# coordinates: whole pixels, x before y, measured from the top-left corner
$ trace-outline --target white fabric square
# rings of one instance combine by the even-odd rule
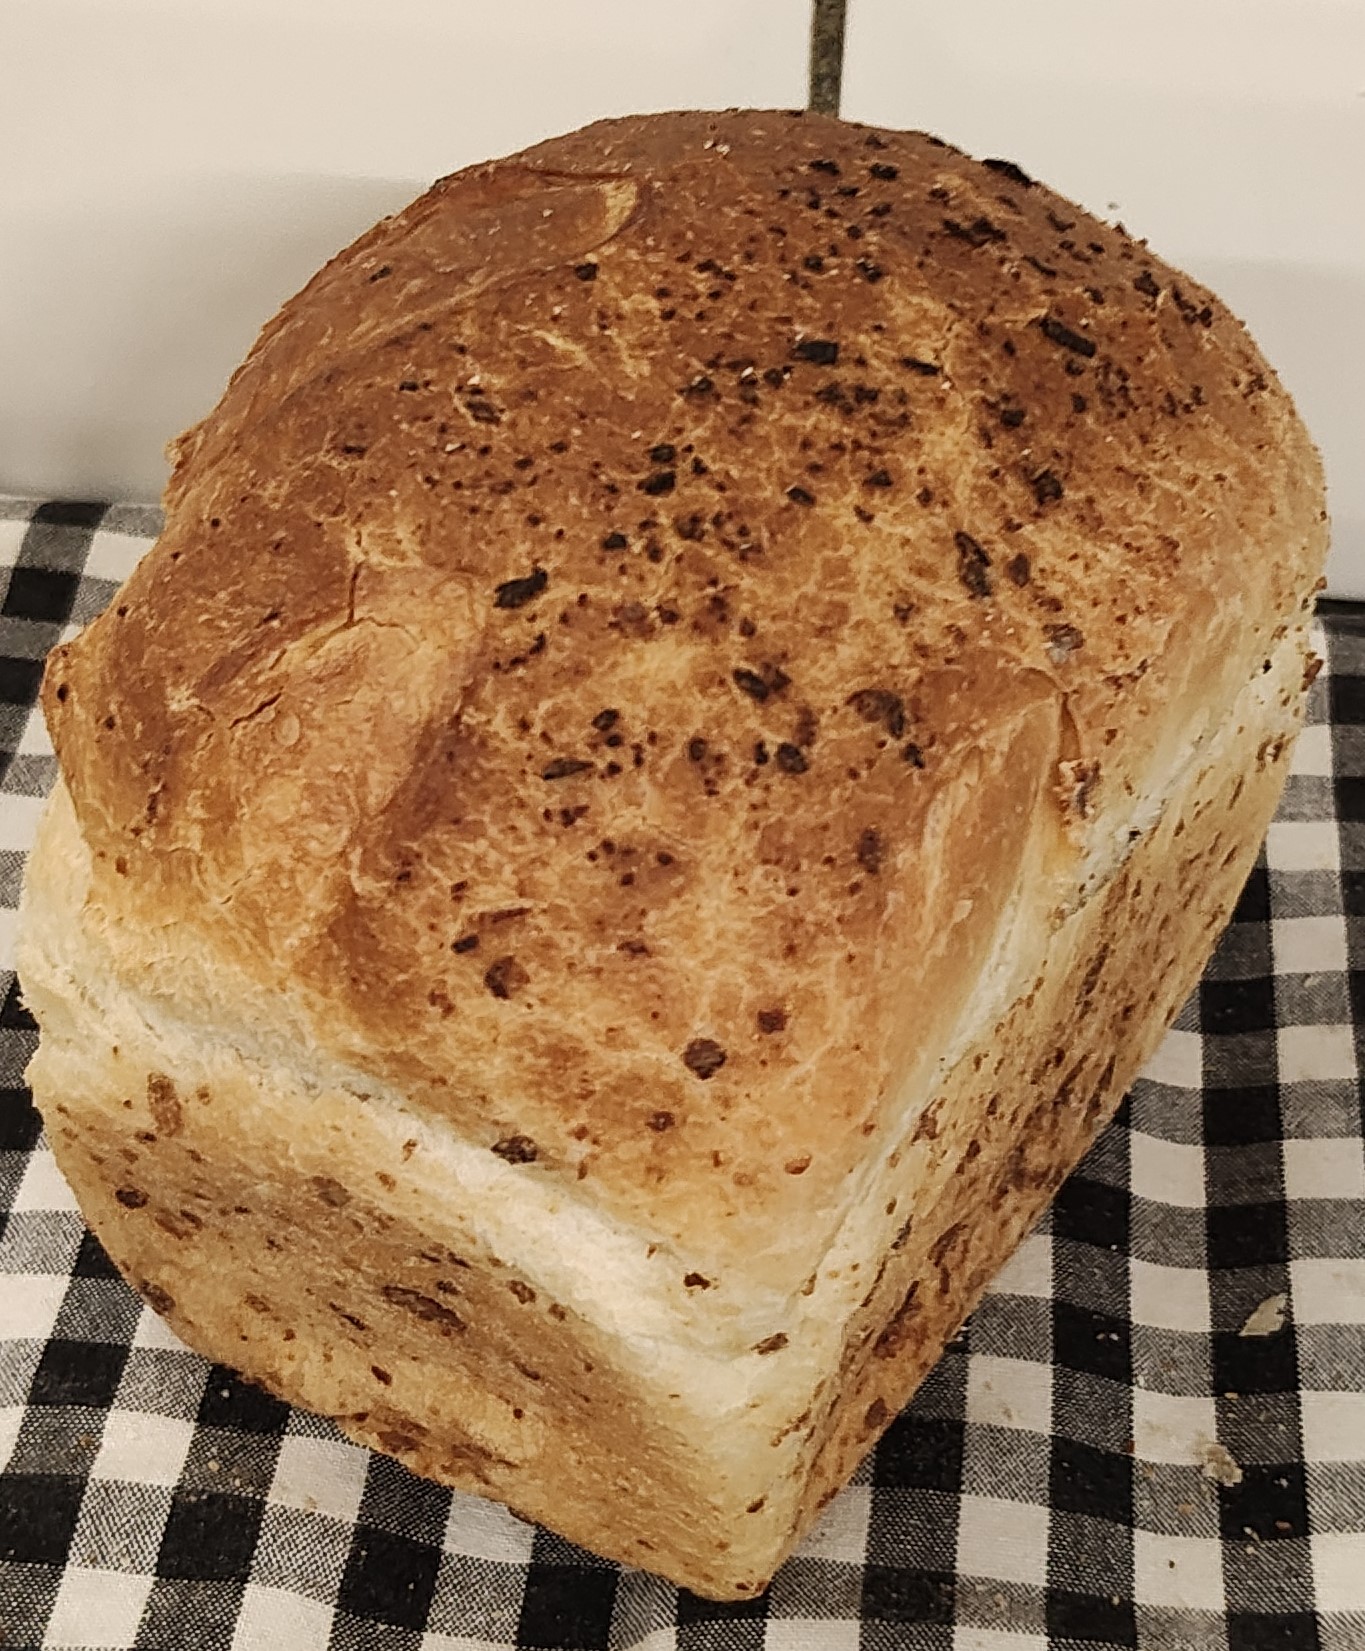
[[[765,1625],[764,1651],[858,1651],[861,1642],[860,1625],[857,1621],[796,1618],[771,1618]],[[658,1649],[676,1644],[675,1634]],[[653,1651],[653,1636],[645,1644]]]
[[[1048,1523],[1046,1512],[1033,1504],[969,1494],[961,1497],[958,1526],[957,1567],[960,1575],[983,1577],[1041,1587],[1046,1583],[1047,1571]]]
[[[443,1543],[446,1551],[479,1559],[507,1564],[525,1564],[530,1562],[534,1538],[534,1528],[500,1505],[484,1499],[456,1491],[453,1496]],[[359,1487],[363,1489],[363,1469]]]
[[[1315,915],[1276,919],[1271,924],[1272,951],[1275,974],[1312,974],[1345,972],[1348,967],[1345,921],[1338,915]]]
[[[1212,1395],[1171,1394],[1144,1388],[1134,1388],[1133,1395],[1134,1454],[1138,1460],[1185,1465],[1202,1465],[1209,1460],[1209,1453],[1217,1438],[1216,1405]]]
[[[51,756],[55,754],[48,732],[45,719],[35,707],[26,720],[17,749],[17,754],[25,756]]]
[[[17,941],[17,911],[11,908],[0,908],[0,968],[11,971],[16,969]]]
[[[1049,1642],[1045,1637],[1020,1631],[968,1626],[956,1626],[952,1643],[953,1651],[1047,1651]]]
[[[484,1637],[474,1637],[426,1630],[419,1641],[420,1651],[510,1651],[510,1642],[502,1641],[493,1642]],[[673,1651],[676,1646],[676,1633],[670,1629],[656,1631],[639,1641],[631,1641],[631,1651]],[[270,1642],[260,1647],[258,1651],[277,1651],[275,1644]],[[245,1647],[234,1647],[234,1651],[246,1651]],[[282,1644],[279,1651],[286,1651]]]
[[[675,1651],[677,1640],[676,1624],[665,1624],[648,1632],[641,1640],[631,1640],[631,1651]],[[422,1651],[488,1651],[487,1642],[482,1639],[472,1644],[463,1637],[430,1635],[423,1639]]]
[[[1331,726],[1323,722],[1305,727],[1297,740],[1291,762],[1291,774],[1309,776],[1331,776],[1333,772]]]
[[[493,1642],[485,1638],[475,1638],[432,1631],[425,1631],[420,1641],[420,1651],[492,1651]],[[665,1639],[656,1633],[639,1642],[640,1651],[674,1651],[676,1636],[672,1634]],[[261,1651],[276,1651],[273,1646],[263,1647]]]
[[[827,1508],[796,1550],[800,1557],[859,1565],[864,1562],[871,1509],[871,1491],[868,1486],[847,1486]]]
[[[152,1577],[76,1566],[67,1569],[44,1638],[44,1646],[89,1648],[126,1646],[133,1644],[153,1581]]]
[[[23,1180],[17,1192],[13,1208],[17,1212],[58,1211],[77,1212],[79,1207],[74,1194],[58,1168],[51,1150],[44,1144],[35,1150],[30,1156]]]
[[[8,567],[16,563],[29,523],[27,519],[7,519],[0,519],[0,567]]]
[[[345,1523],[354,1523],[360,1508],[369,1457],[368,1452],[348,1442],[288,1434],[282,1439],[269,1497],[271,1503],[318,1513]]]
[[[191,1351],[175,1334],[166,1322],[149,1307],[144,1306],[135,1331],[132,1345],[139,1348],[187,1353]]]
[[[1320,820],[1275,820],[1270,825],[1266,841],[1267,863],[1272,870],[1287,871],[1340,870],[1340,849],[1339,836],[1335,819]]]
[[[1033,1361],[988,1355],[971,1355],[968,1364],[966,1404],[966,1419],[971,1424],[1000,1426],[1046,1434],[1051,1430],[1052,1391],[1052,1366]]]
[[[101,530],[94,532],[84,570],[85,576],[123,583],[149,547],[148,539],[109,531]]]
[[[1281,1082],[1355,1080],[1357,1073],[1353,1031],[1350,1025],[1298,1026],[1281,1026],[1276,1036]]]
[[[1142,1076],[1154,1082],[1187,1089],[1198,1089],[1202,1082],[1202,1039],[1198,1033],[1173,1028],[1167,1032],[1154,1054],[1143,1068]]]
[[[1286,1139],[1283,1143],[1283,1167],[1286,1195],[1291,1200],[1334,1199],[1365,1199],[1365,1144],[1359,1136],[1346,1138]]]
[[[1195,1333],[1206,1333],[1212,1328],[1208,1273],[1203,1268],[1171,1267],[1134,1257],[1130,1261],[1131,1314],[1133,1322],[1154,1328]]]
[[[246,1587],[232,1643],[233,1651],[299,1651],[326,1651],[329,1641],[334,1609],[289,1590],[251,1583]]]
[[[1049,1234],[1034,1232],[1025,1239],[989,1286],[990,1293],[1001,1295],[1015,1295],[1047,1300],[1052,1297],[1052,1263],[1051,1240]]]
[[[1130,1134],[1130,1186],[1133,1194],[1153,1202],[1188,1208],[1203,1208],[1206,1199],[1204,1150],[1201,1145],[1169,1141],[1134,1129]]]
[[[1326,1324],[1365,1325],[1365,1260],[1338,1258],[1302,1258],[1290,1260],[1290,1314],[1295,1323],[1302,1325]]]
[[[1305,1462],[1312,1464],[1343,1462],[1365,1462],[1365,1393],[1356,1392],[1304,1390],[1301,1394],[1301,1427]]]
[[[24,1339],[45,1340],[50,1335],[70,1282],[68,1276],[48,1274],[7,1275],[4,1285],[4,1319],[0,1329],[5,1339]]]
[[[91,1478],[168,1486],[176,1486],[184,1466],[194,1430],[193,1421],[115,1408],[107,1416],[99,1450],[91,1469]]]
[[[29,852],[35,837],[39,818],[45,806],[45,799],[12,793],[6,793],[0,808],[0,850]]]
[[[1221,1545],[1205,1538],[1157,1533],[1140,1528],[1134,1532],[1134,1590],[1137,1603],[1147,1607],[1222,1612],[1225,1606]]]
[[[14,1405],[0,1408],[0,1472],[5,1471],[19,1434],[26,1411],[26,1406]]]
[[[1315,1608],[1320,1613],[1343,1612],[1360,1613],[1362,1598],[1362,1571],[1365,1567],[1365,1539],[1359,1532],[1323,1532],[1313,1534],[1310,1543]]]

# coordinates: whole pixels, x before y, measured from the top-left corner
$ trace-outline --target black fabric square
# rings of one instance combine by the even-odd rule
[[[746,1619],[723,1615],[714,1619],[695,1621],[679,1625],[676,1636],[676,1651],[764,1651],[766,1636],[765,1622],[760,1619]]]
[[[1136,1616],[1132,1602],[1106,1595],[1099,1596],[1052,1589],[1047,1598],[1047,1626],[1051,1643],[1097,1643],[1106,1646],[1138,1646]]]
[[[43,668],[42,662],[0,654],[0,702],[18,705],[32,705],[36,699]]]
[[[1236,903],[1232,919],[1233,923],[1268,923],[1271,915],[1270,884],[1268,869],[1263,860],[1253,866]]]
[[[17,976],[10,984],[0,1008],[0,1030],[11,1030],[37,1033],[38,1029],[37,1022],[23,1001]]]
[[[46,1406],[30,1405],[24,1412],[8,1465],[13,1471],[83,1479],[87,1478],[101,1446],[102,1416],[80,1406]]]
[[[439,1547],[448,1521],[452,1494],[449,1489],[414,1475],[400,1463],[380,1453],[373,1453],[369,1459],[359,1518],[361,1524],[384,1530],[405,1541],[429,1547]]]
[[[615,1567],[566,1565],[543,1563],[533,1557],[527,1576],[518,1629],[517,1646],[542,1651],[604,1651],[608,1644],[619,1574]]]
[[[208,1581],[246,1577],[249,1572],[262,1516],[262,1504],[254,1499],[230,1494],[176,1491],[163,1534],[157,1561],[157,1574],[163,1578]]]
[[[1108,1251],[1113,1246],[1126,1247],[1129,1237],[1131,1202],[1129,1195],[1122,1189],[1074,1174],[1063,1186],[1053,1206],[1053,1233],[1055,1237],[1079,1241]]]
[[[232,1651],[245,1588],[245,1579],[228,1578],[201,1580],[162,1578],[153,1583],[136,1636],[135,1646],[155,1651]],[[284,1642],[275,1641],[268,1651],[292,1651]]]
[[[127,1357],[126,1346],[53,1338],[44,1347],[30,1390],[29,1402],[34,1405],[81,1406],[93,1409],[107,1409],[114,1399]]]
[[[37,1142],[42,1126],[41,1118],[32,1102],[30,1092],[25,1088],[0,1089],[0,1151],[31,1152]]]
[[[963,1343],[955,1339],[925,1377],[907,1408],[911,1420],[947,1419],[961,1422],[965,1411],[967,1361],[963,1353]],[[958,1335],[964,1338],[970,1331],[965,1327]]]
[[[262,1389],[221,1366],[214,1366],[209,1375],[197,1417],[201,1426],[227,1428],[245,1432],[283,1436],[290,1408]]]
[[[115,1279],[121,1276],[94,1234],[87,1229],[83,1235],[78,1253],[72,1268],[73,1275],[80,1278],[97,1279]]]
[[[1131,1325],[1129,1321],[1057,1300],[1053,1307],[1053,1346],[1055,1362],[1077,1370],[1107,1377],[1118,1382],[1127,1382],[1131,1371]]]
[[[949,1572],[955,1569],[961,1493],[968,1469],[965,1463],[951,1490],[877,1488],[872,1492],[870,1518],[864,1551],[865,1562],[923,1572]]]
[[[352,1616],[339,1608],[333,1616],[328,1643],[328,1651],[421,1651],[425,1643],[425,1631],[398,1627]],[[510,1632],[507,1636],[507,1645],[511,1644]],[[272,1644],[267,1651],[277,1651]],[[222,1651],[231,1651],[227,1646]]]
[[[6,616],[56,624],[63,624],[70,614],[79,584],[79,575],[69,571],[19,565],[12,569],[10,583],[1,611]]]
[[[1064,1364],[1056,1364],[1052,1372],[1052,1413],[1055,1432],[1099,1450],[1114,1453],[1123,1453],[1131,1447],[1134,1433],[1133,1390],[1127,1381],[1115,1382],[1088,1372],[1074,1370]],[[1043,1442],[1050,1448],[1050,1439]]]
[[[338,1608],[354,1616],[403,1628],[418,1629],[425,1627],[439,1567],[440,1555],[436,1549],[364,1524],[357,1528],[338,1596]]]
[[[65,1565],[80,1511],[84,1490],[84,1479],[46,1474],[0,1473],[0,1560],[28,1564]]]
[[[34,511],[30,519],[32,524],[89,530],[97,528],[110,508],[107,503],[89,501],[53,500],[41,503]]]
[[[78,1343],[129,1344],[135,1335],[141,1311],[139,1299],[120,1282],[109,1280],[72,1279],[68,1286],[53,1329],[54,1336]]]
[[[861,1651],[921,1651],[953,1651],[955,1636],[954,1623],[922,1620],[915,1625],[912,1634],[908,1634],[904,1625],[896,1621],[864,1617],[860,1622],[858,1642]],[[851,1614],[858,1616],[856,1605]],[[1006,1590],[1013,1585],[1001,1584]]]
[[[1254,977],[1245,979],[1205,978],[1200,987],[1200,1017],[1204,1032],[1216,1035],[1270,1030],[1274,1025],[1274,984],[1270,977]]]
[[[1052,1445],[1049,1500],[1057,1509],[1131,1526],[1133,1520],[1133,1475],[1132,1458],[1123,1454],[1098,1450],[1074,1440],[1055,1438]]]
[[[1239,1146],[1278,1142],[1282,1136],[1283,1125],[1279,1091],[1273,1083],[1206,1089],[1203,1098],[1204,1139],[1208,1146]]]
[[[955,1578],[951,1573],[874,1565],[869,1565],[863,1575],[862,1614],[865,1620],[901,1624],[952,1624],[955,1601]]]
[[[0,1557],[0,1630],[6,1637],[0,1641],[7,1651],[34,1651],[45,1643],[45,1636],[56,1602],[63,1573],[52,1565],[9,1562]]]
[[[1227,1621],[1228,1651],[1321,1651],[1321,1642],[1316,1615],[1311,1613],[1263,1614],[1229,1614]]]
[[[747,1600],[720,1602],[705,1599],[684,1588],[679,1590],[677,1604],[677,1620],[679,1624],[722,1621],[763,1620],[768,1614],[768,1592]]]
[[[1308,1535],[1308,1509],[1304,1465],[1300,1462],[1244,1463],[1240,1484],[1220,1487],[1219,1498],[1221,1531],[1224,1539],[1243,1542],[1249,1538],[1265,1541],[1291,1540]]]
[[[877,1446],[873,1469],[874,1484],[881,1487],[955,1492],[960,1488],[964,1443],[964,1423],[943,1419],[921,1419],[908,1410],[899,1416]]]
[[[1365,677],[1334,673],[1328,679],[1328,697],[1331,721],[1336,724],[1365,725]]]
[[[1353,823],[1365,822],[1365,775],[1340,775],[1335,779],[1333,787],[1335,812],[1340,820]]]
[[[1341,875],[1341,885],[1344,911],[1348,917],[1358,917],[1365,916],[1365,870],[1349,869],[1343,868]]]
[[[1288,1237],[1285,1207],[1280,1203],[1209,1205],[1206,1214],[1206,1238],[1209,1267],[1217,1271],[1281,1265],[1288,1260]]]
[[[1243,1337],[1237,1331],[1219,1332],[1212,1337],[1211,1358],[1213,1384],[1217,1393],[1291,1393],[1297,1390],[1299,1378],[1293,1331],[1287,1328],[1272,1335]]]

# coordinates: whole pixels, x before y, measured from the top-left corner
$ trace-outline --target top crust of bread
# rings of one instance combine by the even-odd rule
[[[94,872],[91,904],[126,975],[198,1016],[208,1039],[241,1022],[365,1074],[510,1164],[537,1195],[578,1202],[685,1255],[708,1280],[736,1270],[762,1290],[799,1289],[857,1197],[861,1170],[903,1136],[968,1028],[992,1023],[1036,936],[1113,867],[1186,753],[1305,608],[1326,544],[1319,463],[1286,395],[1242,327],[1211,294],[1006,163],[976,163],[934,139],[791,115],[744,112],[615,120],[449,178],[335,258],[269,325],[212,414],[177,443],[164,533],[106,615],[51,657],[43,703]]]

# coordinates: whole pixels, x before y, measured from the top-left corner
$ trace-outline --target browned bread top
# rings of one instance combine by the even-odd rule
[[[747,111],[612,121],[447,179],[339,255],[270,323],[213,414],[178,442],[164,534],[107,614],[51,660],[44,708],[127,966],[172,996],[189,954],[201,950],[295,1012],[300,1034],[534,1175],[720,1270],[730,1260],[788,1287],[821,1252],[859,1167],[899,1136],[1006,934],[1003,908],[1024,887],[1042,922],[1105,865],[1208,717],[1227,705],[1312,587],[1326,538],[1317,458],[1283,391],[1240,324],[1204,289],[1004,162],[975,163],[930,137]]]

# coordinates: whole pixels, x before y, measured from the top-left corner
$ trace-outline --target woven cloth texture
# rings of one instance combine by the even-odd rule
[[[422,1481],[189,1352],[118,1278],[56,1169],[22,1079],[37,1034],[9,969],[23,864],[56,764],[33,703],[46,651],[105,606],[159,526],[153,509],[0,499],[0,1253],[0,1646],[226,1651],[467,1651],[508,1646],[656,1651],[1037,1650],[1047,1647],[1196,1651],[1358,1651],[1365,1646],[1365,1167],[1359,1058],[1365,1029],[1365,609],[1327,604],[1320,615],[1322,672],[1280,812],[1205,978],[1122,1109],[908,1407],[761,1600],[718,1606],[598,1559],[494,1506]]]

